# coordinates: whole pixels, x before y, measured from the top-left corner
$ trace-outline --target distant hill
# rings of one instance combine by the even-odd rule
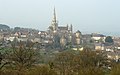
[[[10,27],[9,26],[4,24],[0,24],[0,30],[10,30]]]

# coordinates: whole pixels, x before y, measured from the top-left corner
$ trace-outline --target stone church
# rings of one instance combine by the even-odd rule
[[[56,16],[56,12],[54,7],[54,9],[53,18],[51,24],[48,28],[48,32],[51,38],[53,38],[54,43],[55,42],[57,41],[61,44],[60,45],[64,46],[68,43],[72,42],[73,28],[72,24],[70,25],[66,24],[66,26],[59,26]],[[55,40],[55,36],[58,37],[56,41]]]

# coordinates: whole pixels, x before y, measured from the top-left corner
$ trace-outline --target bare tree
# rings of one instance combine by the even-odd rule
[[[37,60],[37,53],[35,49],[33,48],[34,44],[33,43],[29,43],[26,47],[26,44],[21,42],[20,42],[18,46],[13,46],[13,51],[10,55],[10,59],[13,64],[15,65],[16,69],[20,70],[19,71],[23,69],[24,68],[28,68],[32,66],[34,63],[35,65],[35,63]]]

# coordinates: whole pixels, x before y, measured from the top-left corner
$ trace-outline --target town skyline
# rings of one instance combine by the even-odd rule
[[[119,75],[120,73],[120,20],[120,0],[0,0],[0,75]]]
[[[103,34],[114,35],[120,35],[119,32],[119,26],[120,22],[119,21],[119,17],[120,15],[118,14],[120,11],[116,9],[119,9],[119,4],[118,6],[119,1],[105,0],[107,1],[94,1],[96,0],[87,1],[89,0],[81,1],[82,0],[78,1],[79,0],[74,1],[62,1],[64,0],[58,1],[55,0],[51,1],[49,0],[48,2],[45,0],[44,2],[43,0],[37,1],[24,1],[23,3],[23,0],[19,1],[15,1],[13,0],[10,2],[5,0],[1,0],[1,7],[0,7],[2,11],[0,13],[0,23],[9,25],[11,28],[16,27],[32,28],[40,30],[47,30],[47,28],[51,23],[51,21],[53,13],[54,6],[55,6],[57,14],[57,19],[59,23],[59,25],[72,24],[73,26],[74,31],[80,30],[81,32],[86,33],[99,32]],[[77,3],[72,5],[73,2],[75,3]],[[31,6],[33,4],[36,6]],[[27,6],[24,8],[22,7]],[[44,9],[41,8],[45,7],[44,8]],[[89,6],[90,4],[90,8]],[[64,6],[64,10],[63,8]],[[14,7],[15,6],[17,7]]]

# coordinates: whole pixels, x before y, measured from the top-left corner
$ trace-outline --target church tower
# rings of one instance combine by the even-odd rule
[[[71,29],[69,29],[72,34],[73,31],[73,27],[71,23],[70,28]]]
[[[58,25],[56,17],[56,12],[54,7],[54,10],[53,17],[51,25],[53,30],[53,32],[57,32],[58,30]]]

